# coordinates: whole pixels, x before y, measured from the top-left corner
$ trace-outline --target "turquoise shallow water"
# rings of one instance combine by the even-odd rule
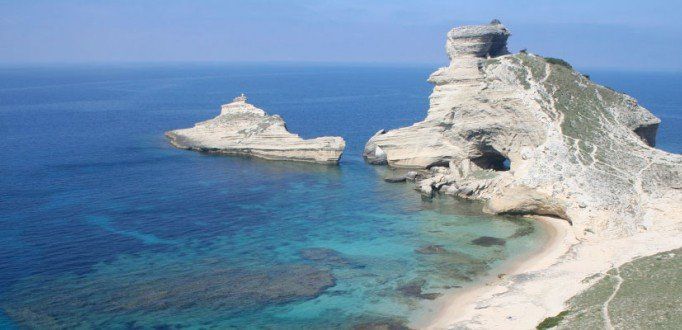
[[[432,67],[250,66],[190,66],[91,66],[11,68],[0,69],[0,172],[0,310],[0,326],[153,328],[214,327],[348,328],[365,322],[406,321],[428,314],[432,299],[468,284],[486,274],[496,274],[498,265],[537,247],[544,239],[544,231],[527,220],[481,215],[479,204],[459,202],[448,198],[423,201],[410,185],[384,183],[385,168],[366,165],[360,156],[364,143],[377,129],[404,126],[424,117],[430,86],[424,82]],[[290,130],[305,136],[340,135],[347,139],[347,151],[338,167],[205,155],[171,148],[161,135],[166,130],[187,126],[217,114],[220,105],[243,91],[253,104],[284,117]],[[471,242],[483,236],[501,239],[485,246]]]

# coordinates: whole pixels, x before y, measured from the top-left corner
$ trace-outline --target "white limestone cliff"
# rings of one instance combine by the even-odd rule
[[[177,148],[233,155],[252,156],[272,160],[280,160],[310,162],[326,164],[337,164],[345,146],[345,141],[340,137],[322,137],[306,140],[289,132],[283,119],[277,115],[268,115],[265,111],[246,102],[246,97],[242,94],[230,103],[222,105],[220,115],[210,120],[197,123],[194,127],[166,132],[171,144]]]
[[[651,210],[682,204],[682,156],[653,148],[659,120],[631,97],[594,83],[562,61],[527,53],[509,54],[506,45],[509,32],[498,20],[486,25],[457,27],[447,34],[446,50],[450,59],[449,66],[439,69],[428,78],[435,85],[425,120],[403,128],[379,132],[368,141],[363,154],[368,162],[398,168],[410,168],[422,171],[416,187],[427,197],[439,193],[486,201],[485,211],[502,214],[535,214],[559,217],[572,223],[578,234],[628,235],[656,225],[648,214]]]

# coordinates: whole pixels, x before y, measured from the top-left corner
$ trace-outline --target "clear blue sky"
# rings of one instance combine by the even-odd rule
[[[495,1],[420,0],[416,1],[355,1],[295,0],[277,1],[123,0],[119,1],[93,0],[66,0],[62,1],[0,0],[0,63],[64,62],[271,61],[321,62],[369,62],[392,63],[400,62],[445,63],[444,42],[446,32],[456,25],[484,23],[498,17],[511,31],[510,48],[513,52],[526,47],[533,53],[562,58],[581,68],[628,68],[636,70],[682,70],[682,0],[629,0]]]

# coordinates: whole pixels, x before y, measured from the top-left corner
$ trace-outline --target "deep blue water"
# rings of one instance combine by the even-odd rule
[[[434,305],[432,294],[449,293],[494,270],[504,261],[536,248],[544,240],[544,230],[525,220],[481,215],[480,205],[445,199],[423,201],[409,185],[383,183],[385,168],[366,165],[360,155],[365,142],[378,129],[405,126],[424,118],[431,86],[424,81],[434,67],[253,65],[114,65],[0,68],[0,270],[0,328],[15,325],[39,327],[349,327],[358,323],[396,319],[406,322],[427,314]],[[255,106],[283,116],[290,130],[304,137],[342,135],[348,146],[339,167],[207,155],[174,149],[164,140],[163,131],[190,126],[218,114],[219,106],[243,91]],[[589,72],[593,79],[629,93],[664,120],[657,141],[662,149],[681,152],[682,74]],[[470,242],[482,235],[505,239],[506,244],[483,247]],[[442,245],[448,253],[424,254],[416,251],[428,245]]]

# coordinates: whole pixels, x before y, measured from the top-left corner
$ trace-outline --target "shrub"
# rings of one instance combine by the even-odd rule
[[[546,57],[545,59],[548,63],[553,64],[560,65],[570,69],[572,69],[572,67],[569,63],[562,59],[549,57]]]
[[[549,329],[555,327],[562,321],[564,317],[568,315],[569,311],[566,310],[561,312],[555,316],[547,318],[537,325],[536,329],[540,330]]]

